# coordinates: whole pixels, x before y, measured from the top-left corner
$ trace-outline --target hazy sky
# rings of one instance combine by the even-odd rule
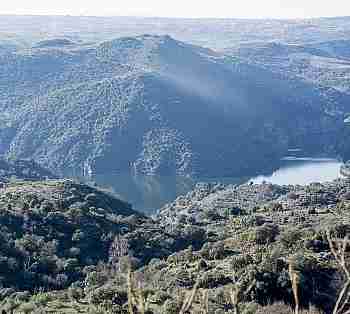
[[[271,17],[280,18],[294,18],[328,16],[341,16],[350,15],[350,0],[94,0],[10,0],[0,0],[0,14],[42,14],[87,15],[125,15],[148,16],[189,17],[232,17],[255,18]]]

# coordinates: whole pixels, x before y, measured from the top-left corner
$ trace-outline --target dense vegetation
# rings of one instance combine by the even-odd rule
[[[298,78],[319,87],[328,98],[330,104],[339,97],[335,90],[348,94],[350,93],[350,41],[342,39],[324,42],[310,43],[302,45],[277,43],[279,42],[259,44],[249,44],[243,45],[238,48],[229,48],[225,50],[227,54],[242,58],[248,62],[286,76],[290,78]],[[345,160],[350,159],[350,144],[348,140],[350,128],[348,123],[340,127],[336,141],[336,150]],[[350,111],[349,107],[344,107],[344,118],[350,117]]]
[[[335,41],[321,42],[301,45],[277,43],[277,42],[262,44],[249,44],[243,45],[239,48],[227,49],[226,52],[245,59],[251,63],[257,64],[276,72],[282,73],[290,77],[298,77],[315,84],[331,87],[344,92],[349,93],[350,89],[350,72],[349,68],[350,52],[350,40],[333,40]]]
[[[194,174],[208,176],[247,175],[276,162],[291,147],[303,148],[311,154],[338,154],[336,145],[348,107],[350,97],[333,89],[331,97],[318,88],[295,79],[289,79],[233,58],[228,58],[213,51],[177,41],[168,36],[145,36],[122,38],[96,45],[79,46],[56,40],[40,43],[32,49],[19,51],[0,56],[0,107],[2,111],[0,131],[0,152],[11,158],[32,158],[54,171],[78,175],[113,171],[124,172],[132,171],[145,174]]]
[[[12,313],[231,313],[291,313],[295,304],[306,309],[311,306],[309,313],[331,313],[343,286],[347,295],[348,248],[343,240],[350,232],[350,181],[344,179],[325,184],[312,184],[308,186],[279,186],[270,184],[233,186],[206,184],[199,184],[194,190],[162,208],[153,220],[133,210],[130,205],[97,188],[68,180],[49,179],[38,181],[22,180],[18,177],[2,184],[0,191],[0,252],[1,274],[0,305],[3,310]],[[337,313],[344,314],[349,308],[345,297],[339,304]]]
[[[348,63],[350,18],[303,21],[206,21],[142,19],[143,24],[127,18],[56,18],[54,28],[60,27],[62,35],[55,39],[56,31],[48,30],[49,38],[37,34],[54,18],[42,17],[0,17],[0,151],[5,157],[0,159],[0,311],[4,313],[34,313],[207,314],[212,313],[265,314],[348,314],[350,310],[350,178],[322,184],[316,183],[304,186],[200,184],[192,191],[160,209],[154,217],[148,217],[134,210],[131,205],[107,191],[72,180],[57,178],[52,172],[89,175],[95,172],[131,171],[144,174],[195,174],[209,176],[245,174],[271,165],[291,148],[301,148],[305,153],[350,156]],[[147,30],[188,40],[188,44],[164,35],[139,35]],[[106,21],[114,24],[104,33]],[[341,170],[348,176],[348,162]],[[22,23],[20,28],[10,21],[16,20]],[[93,21],[94,30],[86,31]],[[215,48],[215,51],[192,44]],[[118,35],[132,35],[114,39]],[[280,43],[263,43],[272,40]]]
[[[45,181],[18,181],[2,184],[0,201],[1,249],[1,283],[4,288],[10,288],[33,291],[40,289],[48,290],[66,288],[72,283],[83,278],[90,266],[96,265],[101,262],[108,262],[110,246],[117,235],[130,237],[130,248],[137,263],[141,265],[154,256],[162,257],[186,245],[187,241],[193,241],[190,229],[178,237],[166,235],[147,218],[131,209],[130,205],[94,188],[67,180],[47,180]],[[161,240],[169,243],[164,243],[157,241],[157,232]],[[147,248],[142,246],[147,243]]]

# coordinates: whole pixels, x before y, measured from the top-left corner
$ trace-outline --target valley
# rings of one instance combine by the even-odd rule
[[[282,160],[276,164],[274,169],[269,168],[261,170],[256,176],[250,177],[249,175],[236,177],[225,176],[223,177],[202,177],[170,176],[155,176],[135,175],[128,173],[113,173],[95,174],[90,177],[80,179],[88,183],[91,182],[110,190],[121,198],[129,201],[139,210],[148,214],[154,214],[159,208],[172,201],[177,197],[187,193],[193,189],[198,182],[233,184],[237,185],[249,182],[260,183],[267,182],[275,184],[286,185],[304,185],[317,182],[322,183],[332,181],[341,176],[340,170],[341,162],[335,159],[315,158],[294,158],[296,159]]]
[[[0,15],[0,310],[2,314],[42,313],[142,314],[348,314],[350,310],[350,246],[350,123],[350,17],[306,19],[190,19],[172,18]]]

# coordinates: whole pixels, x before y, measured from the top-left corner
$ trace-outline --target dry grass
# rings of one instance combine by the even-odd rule
[[[275,304],[262,307],[257,310],[255,314],[294,314],[295,310],[289,306],[283,303],[275,303]],[[311,309],[311,308],[308,310],[301,310],[300,309],[299,314],[325,314],[316,309]]]
[[[146,314],[149,309],[149,304],[148,300],[145,296],[140,284],[135,281],[134,275],[132,271],[130,265],[128,272],[127,278],[128,294],[128,310],[129,314]]]
[[[293,294],[295,302],[295,308],[294,312],[295,314],[299,314],[300,312],[299,307],[300,309],[299,294],[298,290],[299,286],[300,278],[300,273],[297,269],[296,264],[296,262],[293,258],[289,260],[289,267],[288,271],[289,275],[292,285]]]

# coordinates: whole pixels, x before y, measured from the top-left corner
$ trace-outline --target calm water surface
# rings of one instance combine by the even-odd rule
[[[261,175],[253,178],[245,177],[198,178],[176,177],[138,176],[133,176],[129,174],[97,174],[91,180],[104,187],[110,189],[121,198],[133,204],[134,208],[148,213],[152,213],[165,204],[172,201],[178,196],[191,190],[197,182],[220,182],[230,184],[239,184],[251,181],[255,183],[269,182],[282,185],[293,184],[305,185],[314,182],[321,182],[332,181],[340,176],[340,169],[341,163],[333,159],[311,158],[294,158],[292,157],[283,159],[279,168],[270,175]]]
[[[325,182],[334,180],[340,177],[340,168],[342,163],[334,159],[312,158],[285,158],[282,162],[282,166],[270,175],[268,176],[258,176],[250,180],[256,183],[261,183],[264,181],[282,185],[294,184],[306,185],[315,182]]]

